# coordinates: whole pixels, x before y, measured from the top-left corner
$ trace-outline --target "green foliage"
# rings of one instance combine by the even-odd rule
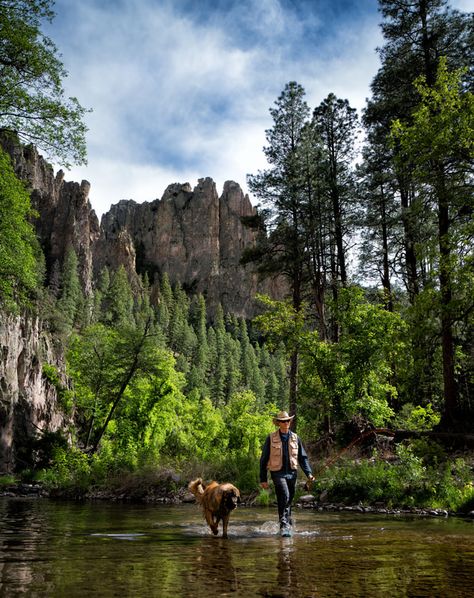
[[[393,422],[396,427],[400,429],[417,431],[432,430],[440,421],[441,417],[439,413],[434,411],[431,404],[427,404],[425,408],[420,405],[415,406],[410,403],[405,403],[397,414]]]
[[[274,405],[266,405],[263,411],[258,411],[257,402],[251,391],[233,396],[229,403],[224,409],[223,417],[225,422],[228,441],[225,453],[221,458],[218,467],[221,479],[235,479],[242,492],[249,492],[254,490],[259,478],[259,459],[261,448],[267,435],[274,430],[272,423],[272,416],[277,410]]]
[[[8,155],[0,147],[0,304],[5,308],[14,310],[25,303],[40,284],[40,272],[39,267],[41,251],[35,235],[34,229],[28,220],[35,215],[30,205],[30,199],[23,183],[19,181],[15,175]]]
[[[410,122],[395,120],[392,126],[392,141],[400,164],[411,169],[413,178],[420,186],[425,205],[424,216],[437,223],[423,256],[430,261],[431,271],[426,297],[433,299],[432,310],[436,318],[435,323],[439,333],[442,361],[445,420],[451,420],[464,409],[457,392],[457,368],[462,362],[457,357],[457,347],[461,344],[456,337],[455,322],[463,322],[463,329],[470,328],[465,316],[472,310],[472,295],[473,287],[471,253],[465,249],[472,245],[472,167],[474,156],[474,95],[465,89],[462,80],[462,70],[449,72],[445,58],[440,58],[435,81],[429,85],[423,76],[414,82],[421,99],[413,114]]]
[[[356,415],[362,415],[376,425],[382,425],[394,414],[388,403],[398,395],[393,379],[396,364],[404,360],[405,347],[404,336],[407,328],[399,315],[387,311],[381,306],[372,304],[364,298],[362,291],[356,287],[340,290],[339,301],[335,309],[340,326],[340,335],[337,343],[320,339],[318,332],[308,330],[310,318],[302,312],[296,312],[289,303],[264,300],[270,310],[255,319],[257,324],[269,337],[270,342],[283,342],[290,353],[297,345],[300,356],[300,412],[302,429],[310,436],[316,436],[318,428],[327,416],[339,421],[345,421]]]
[[[66,414],[71,414],[74,406],[73,396],[73,392],[62,383],[60,375],[56,367],[48,363],[42,363],[42,374],[49,383],[54,386],[57,392],[58,402],[59,405]]]
[[[289,300],[283,301],[276,301],[265,295],[257,295],[257,299],[265,308],[265,312],[254,318],[254,323],[265,335],[266,341],[270,349],[276,348],[282,341],[289,355],[298,345],[304,329],[304,313],[303,309],[296,309]]]
[[[82,290],[78,272],[78,261],[77,256],[73,248],[69,247],[66,253],[62,267],[59,297],[57,304],[57,309],[63,318],[64,326],[64,332],[69,333],[78,319],[83,299]]]
[[[103,312],[102,321],[118,326],[124,326],[132,324],[133,320],[133,314],[134,298],[130,283],[127,274],[122,264],[112,275],[109,279],[109,283],[105,287],[107,279],[106,274],[102,281],[103,289],[102,308]]]
[[[52,41],[41,32],[42,20],[51,21],[54,15],[51,0],[8,0],[0,2],[0,30],[2,42],[0,46],[0,129],[16,132],[21,139],[35,143],[52,159],[59,159],[62,164],[69,166],[69,161],[80,164],[85,162],[86,151],[85,140],[86,127],[83,122],[85,111],[76,98],[65,98],[62,81],[68,75],[58,56],[57,49]]]
[[[419,77],[414,84],[422,100],[413,114],[411,125],[404,124],[398,119],[392,123],[392,137],[401,144],[402,159],[409,159],[415,167],[415,173],[423,181],[436,184],[434,179],[438,175],[434,167],[438,162],[459,161],[468,161],[474,157],[474,141],[472,133],[474,129],[474,97],[472,93],[463,90],[461,81],[463,69],[452,72],[448,71],[446,58],[442,57],[439,64],[435,86],[427,85],[425,77]]]
[[[267,403],[261,411],[258,408],[257,400],[254,394],[250,391],[245,391],[232,396],[227,405],[222,409],[224,422],[226,426],[226,432],[228,440],[227,450],[250,455],[257,458],[264,440],[269,433],[273,431],[272,416],[277,410],[275,406]]]
[[[17,480],[15,476],[6,474],[2,474],[4,475],[0,475],[0,488],[13,485],[17,483]]]
[[[463,459],[456,459],[454,463],[447,461],[426,466],[422,459],[414,454],[411,447],[402,445],[397,448],[398,460],[393,464],[378,458],[356,461],[347,461],[326,471],[318,481],[319,488],[327,492],[327,500],[349,504],[360,503],[370,505],[381,503],[395,507],[422,507],[450,509],[456,511],[464,509],[469,500],[473,500],[474,494],[470,469]]]
[[[90,460],[88,456],[78,449],[72,447],[68,449],[58,449],[54,455],[54,466],[39,473],[37,478],[49,488],[56,488],[67,489],[72,488],[85,490],[91,483],[91,469]]]
[[[160,286],[159,306],[166,306],[167,318],[163,320],[163,310],[157,309],[155,323],[151,322],[145,335],[136,313],[137,301],[121,312],[129,318],[105,318],[107,323],[94,324],[76,332],[71,341],[68,354],[68,372],[73,380],[77,420],[79,424],[79,445],[92,454],[90,465],[94,465],[94,475],[105,480],[121,471],[132,471],[167,460],[180,467],[197,459],[203,467],[213,469],[220,477],[231,474],[248,488],[255,486],[258,476],[258,455],[263,441],[271,426],[271,413],[275,408],[265,398],[265,383],[259,369],[273,372],[272,383],[273,394],[278,394],[281,357],[275,358],[252,345],[246,323],[230,318],[227,329],[222,309],[218,310],[214,325],[206,330],[206,306],[201,297],[192,309],[188,299],[178,287],[171,289],[166,276]],[[105,301],[113,277],[102,277],[101,296],[96,317],[103,320],[103,314],[111,314],[111,301]],[[163,332],[167,338],[172,352],[165,346]]]
[[[256,500],[256,504],[261,507],[269,507],[271,503],[271,495],[269,490],[265,490],[261,488],[260,488],[257,496],[255,500]]]

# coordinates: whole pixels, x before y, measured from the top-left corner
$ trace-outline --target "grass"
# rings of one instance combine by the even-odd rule
[[[17,483],[17,479],[14,475],[4,474],[0,476],[0,487],[4,487],[14,485]]]

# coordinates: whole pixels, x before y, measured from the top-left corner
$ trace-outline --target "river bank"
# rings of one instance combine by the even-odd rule
[[[19,483],[7,485],[0,489],[0,498],[45,498],[61,500],[90,501],[101,501],[171,505],[196,503],[194,496],[187,490],[187,486],[178,485],[171,491],[168,483],[132,489],[117,488],[113,489],[91,489],[82,492],[77,489],[58,489],[50,490],[40,484]],[[353,505],[318,500],[313,494],[303,494],[294,501],[296,509],[315,510],[322,512],[340,512],[383,515],[395,515],[433,517],[465,517],[474,519],[474,511],[458,512],[440,508],[415,507],[403,508],[392,507],[382,503],[373,505],[365,505],[361,504]],[[258,507],[257,492],[242,496],[241,507]]]

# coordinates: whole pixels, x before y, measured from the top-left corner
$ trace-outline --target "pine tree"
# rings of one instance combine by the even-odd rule
[[[270,111],[273,121],[273,127],[265,132],[268,144],[263,150],[271,168],[248,177],[249,188],[269,208],[267,222],[270,234],[262,247],[258,248],[254,256],[260,263],[260,271],[282,274],[288,281],[294,309],[301,310],[305,272],[305,235],[303,229],[305,219],[302,198],[302,168],[299,151],[309,117],[309,108],[304,99],[305,93],[303,87],[295,82],[289,82]],[[290,411],[296,415],[297,403],[298,354],[294,351],[290,359]]]
[[[430,87],[434,82],[439,58],[446,55],[449,67],[469,66],[471,76],[466,81],[467,85],[472,85],[472,66],[474,62],[474,28],[472,24],[472,15],[462,14],[447,7],[447,0],[379,0],[380,9],[383,16],[382,27],[385,43],[379,50],[382,65],[372,82],[372,95],[364,115],[364,122],[376,144],[386,144],[393,119],[408,119],[420,99],[412,82],[422,74]],[[426,257],[418,251],[425,245],[425,239],[431,236],[436,225],[424,210],[423,198],[413,180],[412,165],[401,160],[392,164],[393,184],[399,197],[401,221],[403,228],[402,247],[404,262],[403,276],[412,303],[424,285],[426,265],[422,262]]]
[[[62,267],[60,296],[57,305],[58,309],[63,317],[67,327],[71,329],[76,321],[82,300],[82,291],[78,271],[78,261],[77,256],[73,248],[69,247],[66,253]]]
[[[361,235],[362,239],[359,262],[359,271],[365,281],[372,281],[376,284],[380,283],[383,289],[385,305],[389,311],[393,311],[393,280],[399,272],[397,256],[398,240],[401,236],[399,206],[393,188],[390,167],[390,158],[383,146],[370,144],[363,149],[364,161],[358,172],[360,178],[359,197],[363,210]]]
[[[228,362],[226,352],[226,333],[222,306],[219,304],[216,311],[214,326],[209,328],[208,333],[208,337],[209,355],[210,355],[208,372],[209,378],[209,384],[211,392],[211,397],[214,405],[217,406],[225,404],[227,399],[226,388],[226,382],[228,374]]]
[[[193,299],[191,312],[190,316],[196,338],[196,342],[192,357],[192,362],[190,374],[188,378],[188,387],[191,389],[198,389],[201,396],[205,396],[208,391],[206,372],[207,372],[209,363],[209,350],[207,336],[207,320],[205,298],[200,294]]]
[[[168,274],[165,272],[160,280],[159,299],[157,310],[157,319],[158,323],[167,337],[169,338],[170,332],[170,324],[174,307],[174,301],[172,288],[169,279]]]
[[[413,113],[413,124],[406,124],[396,121],[393,126],[393,135],[400,144],[399,159],[410,162],[414,167],[414,177],[425,189],[438,224],[436,239],[437,245],[437,275],[439,287],[439,301],[445,413],[445,424],[456,423],[460,410],[455,368],[455,323],[461,313],[472,310],[472,299],[460,311],[459,298],[454,297],[458,279],[465,281],[465,269],[472,266],[472,258],[467,258],[465,246],[472,242],[472,230],[471,217],[474,206],[473,199],[472,168],[474,164],[474,142],[472,134],[474,127],[474,95],[464,91],[460,72],[451,73],[447,70],[446,61],[441,59],[436,82],[429,86],[427,78],[422,77],[415,83],[422,100],[417,110]]]
[[[118,326],[127,325],[134,325],[134,315],[133,311],[134,305],[134,295],[128,277],[127,273],[123,265],[120,265],[118,269],[112,274],[109,287],[104,298],[105,310],[106,315],[105,318],[107,322]]]
[[[329,203],[332,208],[332,234],[335,253],[333,260],[333,293],[337,300],[337,285],[347,286],[348,278],[346,253],[347,255],[348,238],[351,232],[350,222],[351,216],[351,203],[354,193],[354,177],[352,169],[352,164],[355,154],[354,148],[357,130],[357,119],[356,110],[351,108],[348,101],[339,99],[334,94],[330,94],[313,112],[313,123],[321,138],[324,152],[326,186]]]

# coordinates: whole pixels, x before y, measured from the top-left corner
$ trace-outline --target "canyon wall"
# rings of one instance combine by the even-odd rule
[[[55,347],[51,338],[42,328],[41,322],[37,318],[0,314],[0,473],[10,472],[16,466],[22,469],[30,465],[28,461],[32,453],[35,440],[42,438],[45,434],[65,430],[70,422],[70,416],[66,415],[58,400],[58,392],[56,386],[50,383],[43,374],[43,364],[47,363],[54,366],[57,372],[64,371],[64,366],[61,347]]]

